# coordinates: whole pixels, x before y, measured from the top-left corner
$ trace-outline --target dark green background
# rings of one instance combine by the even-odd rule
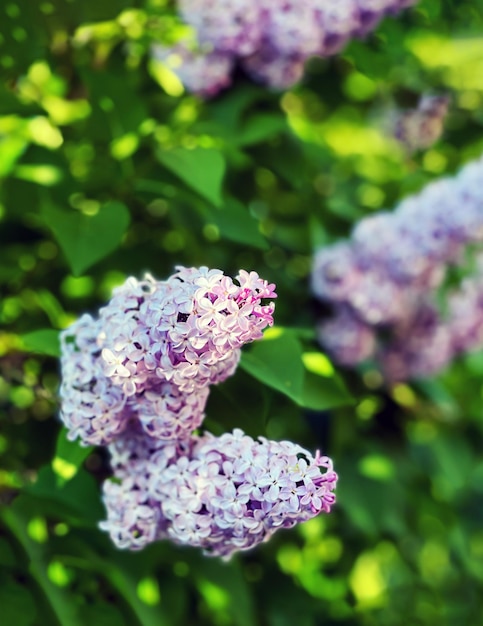
[[[336,59],[310,61],[303,83],[285,93],[271,92],[237,75],[233,88],[208,103],[186,94],[168,71],[149,62],[149,46],[155,41],[174,42],[181,33],[172,5],[162,0],[129,3],[123,0],[5,0],[0,7],[0,412],[0,615],[5,626],[207,626],[380,626],[472,626],[481,623],[483,568],[483,358],[477,353],[462,359],[436,379],[384,389],[377,371],[337,372],[319,351],[313,329],[319,310],[310,297],[308,278],[313,250],[349,234],[352,223],[377,209],[392,208],[405,196],[483,153],[483,6],[481,0],[424,1],[398,18],[385,20],[365,42],[354,42]],[[103,514],[98,485],[110,470],[103,450],[83,450],[66,442],[57,417],[58,371],[56,333],[85,311],[96,311],[125,277],[149,271],[159,278],[168,277],[176,264],[215,266],[230,274],[252,269],[278,286],[275,329],[262,343],[249,347],[236,376],[211,392],[205,426],[217,434],[238,426],[251,434],[290,439],[333,456],[340,479],[335,510],[291,531],[278,533],[269,543],[224,563],[162,542],[139,553],[118,552],[96,527]],[[409,156],[391,138],[386,126],[394,107],[414,107],[422,93],[450,93],[451,107],[443,139],[424,152]]]

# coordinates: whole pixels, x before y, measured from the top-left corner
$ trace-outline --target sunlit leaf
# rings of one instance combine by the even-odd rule
[[[221,235],[229,240],[266,250],[269,246],[267,241],[260,231],[259,222],[253,217],[250,214],[246,208],[235,200],[229,200],[222,210],[214,211],[210,213],[210,217],[219,229]]]
[[[213,560],[205,560],[195,561],[195,574],[198,587],[212,614],[224,613],[230,616],[230,623],[234,626],[251,626],[257,624],[252,594],[238,562],[225,563]]]
[[[62,180],[64,173],[57,167],[48,164],[40,165],[20,164],[14,170],[14,174],[16,177],[26,181],[35,183],[42,186],[48,187],[56,185]]]
[[[99,491],[97,483],[88,472],[80,468],[71,480],[61,482],[50,465],[41,468],[34,484],[25,488],[22,495],[16,501],[19,507],[30,506],[31,496],[39,503],[35,507],[36,511],[42,510],[49,515],[55,514],[59,517],[69,520],[76,520],[77,523],[88,526],[95,525],[104,514],[104,510],[99,498]],[[89,502],[89,507],[85,507],[85,502]]]
[[[337,376],[326,377],[318,376],[307,370],[304,376],[304,383],[301,395],[297,403],[306,408],[320,411],[341,406],[345,406],[354,402],[352,397],[343,383]]]
[[[30,332],[21,336],[22,341],[26,349],[41,354],[45,354],[50,356],[59,357],[60,355],[59,332],[53,329],[42,329]]]
[[[273,339],[266,339],[253,345],[250,351],[242,352],[241,367],[250,374],[261,382],[285,394],[297,403],[301,403],[304,380],[304,366],[302,360],[302,349],[298,340],[289,332],[285,332]]]
[[[70,596],[66,595],[65,589],[61,591],[48,577],[45,549],[43,545],[36,542],[29,536],[27,530],[29,514],[25,499],[19,504],[20,498],[15,501],[14,505],[0,512],[0,516],[11,534],[20,545],[28,560],[28,571],[48,603],[51,619],[55,619],[55,623],[64,624],[71,626],[82,626],[78,618],[77,609]],[[2,618],[6,618],[8,623],[21,624],[27,626],[38,624],[30,594],[23,584],[20,588],[23,592],[17,596],[18,603],[13,610],[12,614],[7,617],[5,610],[6,601],[0,591],[2,606]],[[0,584],[0,589],[9,596],[11,602],[12,594],[19,593]]]
[[[241,366],[244,370],[263,383],[284,394],[297,404],[302,407],[314,410],[323,410],[352,403],[353,399],[340,379],[336,376],[334,371],[325,367],[323,376],[315,374],[307,368],[304,362],[309,361],[302,351],[302,346],[295,332],[276,327],[267,332],[263,341],[257,343],[248,351],[242,353]],[[313,355],[310,364],[313,370],[314,359]]]
[[[58,435],[55,455],[52,463],[52,467],[57,476],[57,483],[60,485],[72,479],[77,473],[83,462],[89,455],[94,448],[91,446],[83,447],[76,441],[70,441],[67,437],[67,432],[65,428],[62,428]]]
[[[94,264],[115,250],[122,240],[130,221],[129,211],[125,205],[119,202],[108,202],[94,215],[88,215],[76,210],[70,210],[62,211],[50,205],[45,205],[42,209],[42,215],[47,226],[51,229],[63,252],[75,276],[79,276]]]
[[[198,148],[190,150],[182,148],[177,148],[169,151],[158,150],[156,154],[160,163],[181,179],[186,185],[216,206],[222,206],[222,185],[225,168],[225,161],[223,156],[218,150]]]
[[[26,149],[28,144],[24,138],[14,136],[0,137],[0,178],[8,174],[14,166],[17,161]]]

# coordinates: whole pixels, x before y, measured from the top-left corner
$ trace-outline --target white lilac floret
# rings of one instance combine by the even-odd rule
[[[104,483],[104,499],[108,519],[100,524],[119,548],[139,549],[156,540],[167,538],[178,544],[200,547],[209,555],[228,557],[237,551],[248,549],[270,538],[277,529],[292,527],[323,512],[329,512],[335,501],[334,489],[338,480],[330,459],[318,453],[314,456],[298,445],[287,441],[277,442],[261,438],[254,440],[237,428],[232,434],[194,436],[180,444],[159,445],[155,448],[143,445],[143,434],[138,432],[128,444],[117,443],[110,447],[113,458],[114,478]]]
[[[393,213],[385,212],[363,219],[356,225],[350,239],[318,251],[313,259],[312,290],[318,298],[332,307],[332,317],[318,325],[321,344],[341,363],[350,366],[374,356],[389,380],[400,380],[431,375],[443,368],[458,354],[483,344],[483,309],[482,266],[478,260],[475,277],[464,282],[461,289],[450,294],[446,313],[436,307],[437,295],[444,287],[448,268],[464,265],[466,251],[483,241],[483,157],[465,166],[456,176],[431,183],[418,194],[403,200]]]
[[[189,90],[206,97],[214,95],[230,83],[233,68],[238,64],[252,78],[276,88],[287,88],[302,78],[305,61],[312,56],[327,57],[340,51],[351,38],[364,36],[374,29],[382,18],[389,14],[393,15],[418,1],[416,0],[262,0],[248,2],[244,0],[178,0],[178,10],[183,20],[194,29],[200,47],[196,53],[180,44],[172,48],[153,46],[153,55],[169,64]],[[210,60],[206,64],[200,60],[205,56]]]
[[[124,429],[129,419],[137,419],[149,436],[167,440],[187,435],[202,423],[210,385],[221,382],[234,373],[240,357],[240,346],[262,337],[263,328],[273,323],[275,287],[254,273],[241,270],[234,281],[217,269],[179,267],[174,275],[164,281],[157,281],[149,275],[140,281],[130,277],[122,286],[115,289],[109,303],[100,310],[98,320],[86,314],[61,334],[62,358],[61,417],[68,429],[70,439],[79,438],[83,444],[104,445],[114,441]]]

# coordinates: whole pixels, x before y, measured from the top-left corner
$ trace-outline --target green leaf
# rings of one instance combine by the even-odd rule
[[[58,184],[64,177],[63,171],[58,167],[48,164],[41,164],[37,165],[33,164],[22,164],[15,167],[13,174],[17,178],[43,186],[48,187]]]
[[[262,142],[287,130],[287,123],[285,117],[277,114],[269,113],[264,113],[250,117],[237,136],[237,143],[241,146],[248,146]]]
[[[263,383],[283,393],[298,405],[302,407],[314,410],[325,410],[329,408],[351,404],[353,400],[341,380],[336,376],[334,372],[330,372],[323,376],[317,375],[310,371],[305,367],[301,343],[293,330],[275,328],[266,332],[264,340],[254,345],[250,351],[242,353],[241,366],[244,370]]]
[[[80,468],[72,479],[61,484],[58,483],[58,476],[48,464],[39,469],[36,482],[32,485],[25,487],[22,493],[14,502],[19,508],[26,507],[30,509],[34,506],[36,511],[42,511],[48,514],[53,514],[66,520],[72,520],[79,524],[90,526],[96,525],[105,513],[99,497],[99,486],[89,473]],[[89,506],[84,506],[87,501]]]
[[[292,333],[286,330],[274,329],[266,334],[264,340],[254,344],[250,351],[242,353],[241,367],[259,381],[285,394],[295,402],[300,405],[303,391],[304,377],[304,366],[302,360],[302,349],[300,343]],[[275,335],[274,331],[282,331],[280,335]]]
[[[0,512],[1,520],[22,548],[29,563],[29,573],[34,579],[41,590],[52,611],[57,623],[72,626],[81,626],[76,605],[72,597],[68,595],[51,581],[47,573],[47,562],[43,545],[33,540],[29,535],[28,530],[29,514],[16,504],[21,497],[15,501],[13,506],[3,508]],[[2,604],[2,616],[8,621],[2,623],[25,625],[39,623],[34,614],[31,622],[26,620],[26,616],[30,614],[27,608],[32,606],[31,600],[27,597],[28,591],[21,594],[17,590],[6,588],[1,585],[5,595],[11,597],[12,593],[19,594],[15,599],[16,606],[12,608],[12,614],[8,616],[3,609],[5,601],[3,594],[0,600]],[[21,614],[24,618],[20,619]]]
[[[17,562],[16,557],[13,551],[12,547],[6,539],[0,536],[0,565],[4,567],[10,568],[14,568]]]
[[[318,376],[308,371],[305,372],[303,389],[300,400],[298,403],[305,408],[321,411],[331,408],[353,404],[354,400],[342,382],[337,376],[329,377],[324,377]]]
[[[231,198],[226,204],[225,209],[218,211],[211,211],[210,218],[214,221],[222,236],[232,241],[248,245],[265,250],[269,248],[268,242],[259,230],[259,222],[251,216],[247,209],[240,203]]]
[[[2,622],[5,624],[14,624],[17,626],[34,626],[36,619],[36,608],[34,598],[29,590],[23,585],[15,581],[13,577],[7,576],[2,576],[0,587],[0,601],[2,608]]]
[[[126,206],[122,203],[113,201],[104,205],[97,214],[91,216],[75,210],[63,211],[51,206],[43,206],[42,215],[47,226],[51,229],[63,252],[75,276],[80,276],[87,269],[116,249],[123,237],[129,225],[130,215]]]
[[[57,483],[59,486],[72,479],[77,473],[83,462],[89,455],[93,449],[93,446],[81,447],[78,442],[70,441],[67,437],[67,430],[63,427],[58,436],[55,456],[52,462],[52,468],[57,476]]]
[[[20,337],[26,349],[35,353],[44,354],[55,357],[60,357],[59,331],[52,329],[40,329],[23,335]]]
[[[119,608],[101,600],[97,600],[95,604],[91,605],[86,603],[80,606],[80,616],[84,624],[98,624],[104,626],[126,626],[126,618],[129,619],[129,616],[123,615],[122,610]]]
[[[458,404],[458,403],[448,390],[443,381],[436,379],[420,379],[414,383],[414,387],[422,392],[430,401],[433,405],[438,407],[446,416],[446,418],[451,418],[455,419],[458,415],[461,409]]]
[[[86,537],[87,541],[77,541],[76,552],[76,557],[84,562],[87,568],[106,580],[119,597],[123,598],[123,615],[128,610],[127,620],[130,626],[173,626],[180,623],[167,613],[167,606],[170,600],[165,592],[164,586],[161,590],[161,602],[156,604],[146,603],[144,593],[139,593],[146,578],[156,578],[150,567],[150,555],[157,549],[153,546],[140,553],[121,551],[115,549],[108,537],[97,533]],[[104,625],[104,621],[95,621],[91,623]],[[155,546],[163,549],[158,542]]]
[[[0,177],[6,176],[12,169],[19,158],[25,151],[29,143],[24,138],[13,136],[0,136],[0,150],[2,157],[0,161]]]
[[[221,131],[227,131],[231,135],[235,134],[242,116],[249,107],[255,106],[256,101],[267,97],[267,91],[251,82],[246,82],[238,89],[231,89],[226,91],[221,98],[213,100],[207,113],[214,120]]]
[[[198,148],[190,150],[182,148],[178,148],[168,151],[157,150],[156,155],[161,164],[177,176],[192,189],[217,207],[222,206],[222,183],[225,170],[225,161],[223,156],[218,150]]]
[[[230,619],[229,623],[235,626],[255,626],[259,623],[256,613],[250,588],[238,561],[227,563],[212,559],[192,558],[192,567],[198,589],[211,613],[216,614],[222,609]]]

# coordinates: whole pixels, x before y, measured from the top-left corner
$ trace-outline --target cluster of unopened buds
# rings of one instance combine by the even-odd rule
[[[101,524],[119,548],[139,549],[158,539],[170,538],[177,543],[203,547],[207,553],[224,557],[265,540],[278,528],[291,526],[330,509],[336,480],[330,459],[311,454],[293,443],[251,439],[240,431],[218,437],[193,433],[202,423],[210,385],[218,383],[235,373],[242,345],[262,337],[262,330],[273,323],[275,287],[252,272],[240,271],[234,281],[217,269],[180,267],[167,281],[156,281],[149,275],[140,281],[130,277],[115,293],[96,319],[86,314],[61,334],[62,359],[61,416],[71,439],[78,438],[83,445],[106,445],[110,451],[114,477],[104,483],[104,498],[108,519]]]
[[[483,241],[483,158],[465,165],[456,177],[442,179],[430,184],[419,194],[405,199],[393,213],[386,212],[363,219],[355,227],[351,239],[320,250],[315,256],[312,274],[312,290],[322,302],[332,305],[333,316],[318,325],[319,341],[339,363],[350,366],[375,358],[388,381],[397,381],[429,376],[439,371],[460,353],[479,348],[483,345],[483,264],[478,256],[473,257],[473,277],[464,280],[456,291],[446,292],[446,312],[437,305],[449,270],[462,270],[468,262],[468,254]]]
[[[414,4],[417,0],[274,0],[247,1],[243,0],[178,0],[178,10],[183,20],[195,30],[198,44],[198,50],[183,44],[170,48],[157,45],[152,48],[154,57],[168,64],[189,90],[205,97],[211,97],[230,84],[233,71],[237,65],[255,80],[276,88],[286,88],[301,80],[306,60],[313,56],[327,57],[340,51],[351,38],[363,37],[373,30],[384,16],[394,14]]]

